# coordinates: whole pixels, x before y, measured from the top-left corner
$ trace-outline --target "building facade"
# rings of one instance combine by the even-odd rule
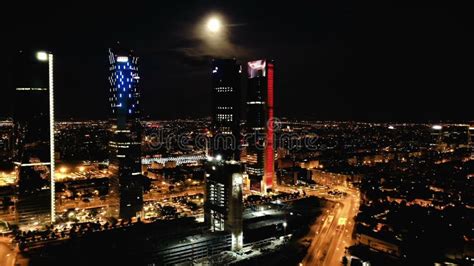
[[[207,165],[206,176],[205,205],[205,221],[212,232],[224,231],[231,233],[231,249],[236,250],[241,248],[243,243],[242,224],[243,201],[242,194],[242,175],[241,166],[238,162],[240,158],[240,138],[241,72],[241,66],[233,59],[214,59],[212,63],[212,117],[210,150],[211,156]]]
[[[143,205],[143,177],[141,174],[141,139],[142,131],[140,121],[140,99],[138,65],[138,57],[134,55],[132,51],[128,51],[121,49],[109,49],[110,74],[109,78],[110,86],[110,94],[109,99],[112,112],[111,123],[112,121],[111,136],[109,144],[110,152],[110,160],[109,171],[111,171],[110,194],[112,204],[110,210],[112,216],[127,219],[135,216],[142,211]]]
[[[247,63],[248,71],[247,110],[247,133],[245,139],[248,144],[247,153],[247,165],[246,170],[249,176],[250,182],[250,189],[265,193],[272,188],[275,175],[274,166],[275,157],[274,152],[274,101],[273,97],[274,83],[274,66],[273,62],[265,60],[256,60]]]
[[[54,168],[54,105],[53,54],[45,52],[36,52],[20,51],[16,60],[13,77],[14,91],[14,156],[14,162],[16,166],[17,180],[17,198],[16,205],[18,226],[23,229],[39,227],[49,224],[55,219]]]
[[[240,164],[236,162],[232,163],[221,160],[213,159],[208,165],[206,177],[205,200],[204,209],[205,207],[205,222],[209,225],[212,232],[225,231],[231,233],[232,250],[238,250],[242,248],[243,242],[242,216],[243,208],[243,198],[242,189],[243,181]]]
[[[241,90],[241,66],[233,59],[216,59],[212,61],[212,100],[213,104],[212,113],[212,138],[210,150],[213,156],[220,156],[225,160],[234,160],[238,161],[240,157],[240,134]]]
[[[157,252],[154,252],[152,259],[153,262],[158,262],[159,265],[183,265],[190,264],[190,260],[193,265],[199,264],[199,260],[205,258],[212,256],[231,249],[231,236],[223,232],[218,233],[210,233],[203,235],[193,235],[179,239],[179,242],[167,244],[165,240],[163,245],[159,247]]]

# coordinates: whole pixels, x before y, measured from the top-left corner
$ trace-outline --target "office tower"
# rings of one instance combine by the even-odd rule
[[[109,170],[111,174],[110,189],[109,193],[111,197],[111,216],[128,219],[135,216],[142,211],[143,203],[143,178],[141,174],[141,133],[139,100],[140,101],[138,66],[138,57],[134,55],[132,51],[126,51],[122,49],[109,49],[110,74],[109,78],[110,84],[110,101],[112,112],[112,126],[111,139],[109,143],[110,153],[110,161]]]
[[[14,92],[14,161],[16,166],[18,199],[16,203],[17,221],[20,228],[25,229],[43,226],[53,222],[55,218],[54,169],[54,106],[53,57],[52,53],[20,51],[15,61],[13,78]]]
[[[272,188],[274,176],[274,124],[273,110],[274,104],[273,100],[274,80],[274,66],[273,62],[265,60],[248,61],[248,79],[247,102],[247,127],[246,142],[248,143],[247,154],[247,165],[246,170],[249,176],[251,189],[265,193]]]
[[[205,221],[210,227],[211,231],[225,231],[231,233],[232,245],[232,250],[238,250],[242,248],[243,239],[242,230],[242,213],[243,209],[242,188],[242,178],[241,167],[238,162],[240,155],[239,149],[240,139],[240,83],[241,67],[234,59],[212,60],[212,98],[213,102],[212,125],[211,154],[214,156],[209,158],[206,174],[205,209]]]
[[[210,227],[211,231],[226,231],[232,234],[232,250],[238,250],[242,248],[243,242],[242,217],[243,208],[242,187],[242,177],[240,164],[234,161],[227,161],[219,160],[214,158],[208,165],[206,177],[205,206],[205,221]]]
[[[212,61],[212,100],[213,104],[212,115],[212,132],[211,151],[213,156],[220,156],[225,160],[234,160],[239,161],[240,155],[239,149],[240,139],[240,125],[241,85],[241,66],[233,59],[216,59]]]

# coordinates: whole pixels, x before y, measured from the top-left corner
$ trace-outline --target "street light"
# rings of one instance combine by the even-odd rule
[[[63,174],[67,172],[68,169],[65,167],[61,167],[60,169],[60,173],[64,173]]]

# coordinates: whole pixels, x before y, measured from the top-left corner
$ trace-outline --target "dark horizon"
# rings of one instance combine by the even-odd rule
[[[108,114],[107,49],[119,40],[124,47],[135,50],[140,59],[140,74],[142,78],[143,116],[158,119],[193,118],[210,116],[210,59],[214,57],[235,57],[242,63],[250,59],[269,58],[275,60],[275,116],[317,120],[393,122],[466,121],[473,120],[470,97],[462,97],[474,84],[470,76],[474,59],[472,29],[467,23],[468,9],[430,8],[403,8],[391,3],[383,4],[375,13],[368,3],[353,3],[347,1],[308,3],[302,1],[290,6],[278,3],[263,1],[256,3],[219,3],[215,1],[195,1],[176,7],[171,4],[157,3],[134,6],[134,13],[121,17],[121,8],[78,6],[65,8],[45,5],[25,10],[10,12],[11,17],[23,17],[17,23],[5,22],[11,26],[6,30],[7,62],[12,61],[16,50],[32,48],[46,48],[55,54],[56,113],[57,119],[105,119]],[[228,22],[228,40],[217,50],[207,45],[193,30],[210,14],[219,14]],[[8,94],[0,100],[0,116],[7,116],[11,99]],[[1,73],[8,73],[9,68],[1,65]]]

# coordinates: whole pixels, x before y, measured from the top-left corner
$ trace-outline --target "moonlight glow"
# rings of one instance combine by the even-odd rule
[[[207,23],[207,28],[209,31],[214,33],[219,31],[220,30],[222,25],[220,20],[217,18],[213,17],[209,19]]]
[[[47,53],[43,51],[40,51],[36,53],[36,58],[40,61],[47,61],[48,59],[48,55]]]

